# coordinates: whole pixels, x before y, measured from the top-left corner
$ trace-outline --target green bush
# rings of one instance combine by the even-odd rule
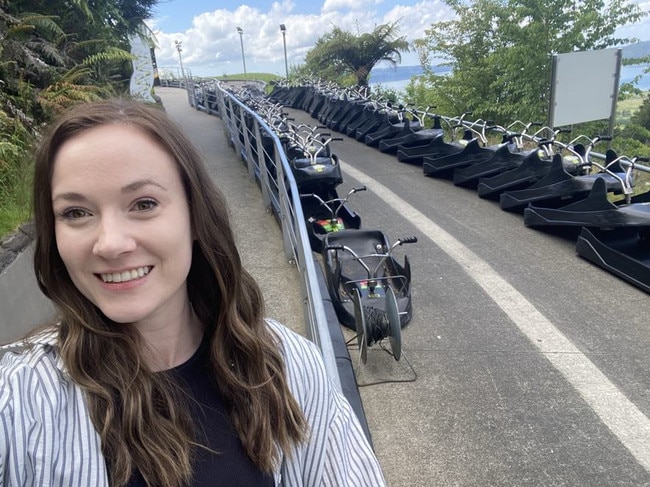
[[[18,138],[14,137],[8,140],[0,140],[0,237],[14,231],[23,223],[29,219],[31,213],[30,208],[31,179],[32,175],[31,162],[28,153]]]

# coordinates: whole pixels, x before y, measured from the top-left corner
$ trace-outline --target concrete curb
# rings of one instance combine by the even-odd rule
[[[30,221],[20,226],[17,231],[6,236],[0,241],[0,274],[28,247],[32,240],[34,235],[34,223]]]

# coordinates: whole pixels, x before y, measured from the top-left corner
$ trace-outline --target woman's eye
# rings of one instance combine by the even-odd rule
[[[142,200],[138,200],[134,205],[134,209],[137,211],[147,211],[152,209],[156,207],[158,204],[155,200],[149,199],[144,199]]]
[[[80,219],[89,215],[87,211],[80,208],[68,208],[61,212],[61,216],[65,219],[72,220],[76,220]]]

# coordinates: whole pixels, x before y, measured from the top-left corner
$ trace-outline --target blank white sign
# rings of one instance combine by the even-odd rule
[[[551,89],[550,125],[556,127],[597,120],[609,119],[614,109],[618,88],[618,79],[620,63],[620,48],[567,53],[556,55],[554,59],[555,65],[553,82]]]

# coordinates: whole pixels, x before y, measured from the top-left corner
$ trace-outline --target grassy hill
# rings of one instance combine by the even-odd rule
[[[256,72],[254,73],[246,73],[245,75],[242,73],[210,77],[211,78],[224,81],[243,80],[258,80],[266,82],[282,78],[283,77],[274,74],[266,73],[260,73]]]

